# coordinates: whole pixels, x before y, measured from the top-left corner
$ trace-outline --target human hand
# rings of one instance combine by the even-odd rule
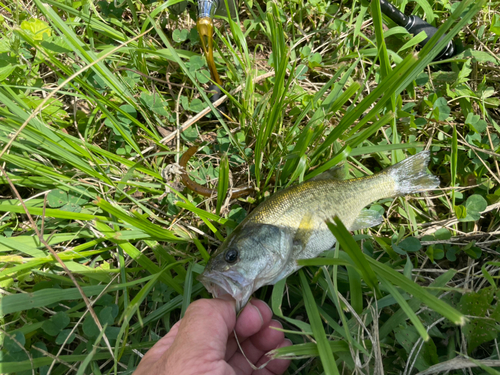
[[[189,375],[193,374],[228,375],[263,375],[282,374],[289,366],[290,360],[273,360],[262,370],[253,370],[239,349],[233,331],[235,330],[242,349],[249,360],[257,367],[270,360],[265,354],[270,350],[280,347],[291,345],[290,341],[285,339],[283,333],[270,327],[282,328],[281,323],[272,319],[272,310],[261,300],[251,300],[236,319],[235,302],[229,295],[221,298],[197,300],[190,305],[186,311],[184,318],[175,324],[169,332],[146,353],[133,375]]]

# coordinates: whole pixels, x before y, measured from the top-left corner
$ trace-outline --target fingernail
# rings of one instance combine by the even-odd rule
[[[257,312],[260,318],[262,326],[264,323],[264,321],[261,313],[258,307],[252,304],[249,305],[252,306]]]
[[[261,300],[259,301],[262,302],[271,314],[271,316],[273,316],[273,312],[269,305],[265,302]]]
[[[272,319],[269,325],[269,327],[273,328],[274,329],[282,329],[283,327],[282,323],[279,321],[275,319]],[[277,324],[272,325],[271,326],[271,322],[275,322]]]

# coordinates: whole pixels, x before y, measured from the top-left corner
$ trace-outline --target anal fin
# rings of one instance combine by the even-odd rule
[[[363,229],[371,227],[378,225],[383,222],[383,217],[378,211],[374,210],[367,209],[362,211],[361,212],[349,229],[351,231]]]

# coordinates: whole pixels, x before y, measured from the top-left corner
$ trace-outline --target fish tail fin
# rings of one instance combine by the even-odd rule
[[[386,169],[386,173],[394,179],[395,185],[395,195],[404,195],[435,188],[439,186],[440,181],[438,177],[427,173],[427,168],[430,157],[430,151],[422,151]]]

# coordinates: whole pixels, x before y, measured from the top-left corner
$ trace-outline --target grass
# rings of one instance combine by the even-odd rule
[[[216,65],[224,83],[225,101],[228,117],[216,112],[206,92],[210,79],[194,23],[186,11],[178,17],[167,8],[177,2],[73,2],[52,0],[28,2],[0,3],[0,127],[1,157],[0,316],[0,373],[132,373],[144,352],[180,318],[192,300],[209,296],[197,279],[210,255],[251,209],[274,192],[341,165],[346,177],[367,176],[425,148],[433,151],[429,170],[441,178],[440,189],[429,193],[380,201],[370,207],[385,215],[382,225],[350,235],[339,221],[330,227],[340,241],[335,248],[312,260],[302,261],[304,269],[271,287],[264,287],[254,295],[268,302],[295,346],[277,350],[274,355],[293,359],[288,374],[357,373],[411,374],[416,372],[461,374],[465,363],[473,374],[489,373],[500,366],[497,341],[500,313],[498,301],[500,177],[499,74],[500,2],[467,0],[454,2],[427,0],[393,2],[401,9],[439,25],[439,33],[424,49],[415,48],[422,36],[411,36],[383,16],[377,2],[315,0],[308,2],[242,2],[237,19],[215,22]],[[176,162],[192,144],[203,144],[189,163],[190,177],[200,184],[219,189],[217,198],[206,198],[185,189],[175,173],[165,180],[163,170]],[[453,37],[460,53],[442,64],[432,60]],[[257,186],[255,194],[230,201],[226,187]]]

